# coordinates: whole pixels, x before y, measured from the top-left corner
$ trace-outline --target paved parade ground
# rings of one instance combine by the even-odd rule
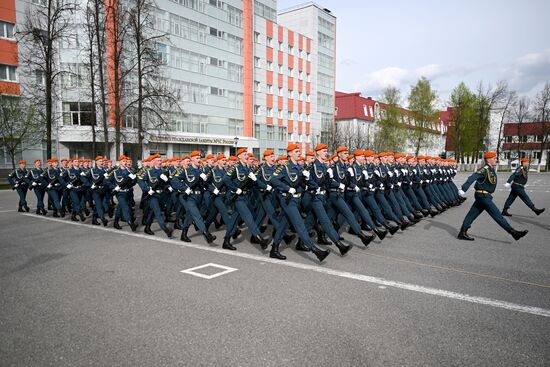
[[[461,223],[473,200],[473,189],[467,191],[468,201],[433,218],[424,218],[420,223],[365,248],[355,237],[342,233],[356,245],[344,258],[334,251],[321,265],[311,253],[301,253],[285,246],[282,251],[288,261],[271,260],[266,251],[242,238],[234,242],[239,251],[222,250],[223,232],[216,230],[217,239],[211,247],[191,229],[192,243],[179,242],[180,230],[169,240],[155,223],[156,236],[145,235],[141,226],[135,234],[125,224],[122,231],[99,226],[62,219],[17,213],[17,194],[10,190],[0,192],[0,366],[184,366],[344,366],[413,365],[448,366],[550,366],[550,175],[531,174],[527,191],[537,206],[548,210],[538,217],[518,199],[510,209],[512,227],[530,232],[517,243],[485,213],[480,216],[468,233],[477,239],[472,243],[455,239]],[[501,209],[508,192],[502,185],[510,173],[501,173],[494,201]],[[28,193],[29,204],[34,211],[34,193]],[[466,174],[458,174],[457,183],[465,182]]]

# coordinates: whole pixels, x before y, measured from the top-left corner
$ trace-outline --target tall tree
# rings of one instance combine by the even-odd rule
[[[549,144],[550,142],[550,81],[545,83],[544,87],[537,95],[535,99],[534,113],[541,127],[541,134],[542,136],[539,154],[537,169],[540,172],[542,162],[542,158],[544,150],[550,148]],[[548,172],[550,165],[550,151],[547,151],[546,164],[546,169]]]
[[[57,61],[59,50],[59,41],[70,36],[72,16],[77,9],[77,4],[71,0],[45,0],[44,6],[30,3],[26,11],[24,20],[16,34],[20,45],[21,64],[25,65],[28,70],[28,75],[35,75],[39,73],[43,81],[43,88],[35,89],[31,87],[30,92],[34,94],[33,98],[36,104],[43,104],[44,111],[41,115],[46,127],[46,154],[49,159],[52,155],[52,128],[54,121],[59,117],[54,115],[54,105],[55,89],[58,78],[62,72]]]
[[[432,89],[430,81],[426,77],[421,77],[418,81],[416,85],[412,87],[408,98],[410,110],[415,123],[415,128],[413,131],[413,139],[415,146],[415,155],[418,155],[421,148],[426,145],[428,137],[432,135],[428,132],[434,128],[435,121],[438,116],[438,112],[435,107],[437,96],[436,92]]]
[[[516,150],[518,160],[521,158],[521,151],[523,144],[524,140],[527,141],[527,136],[522,136],[522,124],[526,122],[531,119],[530,100],[526,95],[516,100],[512,107],[512,115],[514,120],[517,124],[517,130],[516,135],[517,148]]]
[[[404,124],[404,115],[400,105],[401,98],[400,91],[394,87],[388,87],[382,92],[381,101],[384,106],[380,110],[379,115],[375,117],[378,119],[378,130],[376,133],[374,141],[374,145],[378,151],[383,151],[387,150],[396,151],[401,151],[405,147],[407,138],[407,131]]]
[[[458,86],[453,89],[450,98],[450,103],[452,107],[451,120],[451,125],[448,131],[452,140],[456,159],[463,163],[465,154],[470,155],[474,148],[474,126],[473,122],[474,114],[474,95],[462,81]]]
[[[28,147],[32,147],[42,142],[44,135],[44,125],[41,121],[34,105],[34,101],[15,96],[3,95],[0,89],[0,147],[4,147],[11,159],[12,168],[16,168],[15,158],[17,153],[23,151]]]

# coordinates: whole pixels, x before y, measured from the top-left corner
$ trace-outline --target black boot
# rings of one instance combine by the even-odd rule
[[[203,234],[208,244],[209,242],[209,244],[213,243],[216,238],[216,236],[212,235],[210,232],[206,231]]]
[[[42,215],[42,213],[41,209],[37,208],[35,214],[40,215]]]
[[[343,243],[339,241],[337,241],[333,243],[335,244],[335,245],[339,250],[342,256],[344,256],[352,247],[352,245],[346,245]]]
[[[273,258],[281,260],[286,260],[286,256],[283,256],[279,251],[279,244],[277,243],[273,243],[270,253],[270,257]]]
[[[103,216],[101,219],[102,222],[105,227],[108,225],[108,220]]]
[[[429,213],[432,216],[430,217],[434,217],[439,214],[439,211],[435,208],[432,206],[430,206]]]
[[[508,212],[508,208],[504,208],[501,213],[504,217],[505,216],[511,217],[512,215]]]
[[[357,235],[361,240],[363,244],[364,244],[367,248],[370,243],[375,237],[375,235],[368,235],[362,232],[361,233]]]
[[[251,242],[254,243],[260,244],[260,245],[263,250],[267,249],[268,246],[270,241],[267,239],[265,239],[258,235],[251,237]],[[254,240],[255,242],[252,241]]]
[[[311,249],[311,250],[316,256],[321,263],[330,253],[330,250],[323,250],[319,248],[314,245]]]
[[[121,230],[122,228],[119,223],[119,218],[114,217],[116,218],[114,220],[113,227],[116,229]]]
[[[512,228],[509,232],[517,242],[520,238],[521,238],[525,236],[528,232],[528,230],[526,230],[518,231]]]
[[[262,234],[265,233],[266,229],[267,231],[267,226],[268,225],[264,224],[260,226],[259,229]]]
[[[45,208],[41,208],[41,211],[42,215],[46,216],[48,212],[47,211]]]
[[[138,227],[138,225],[135,221],[131,221],[128,223],[132,231],[132,232],[136,232]]]
[[[544,212],[545,210],[545,208],[540,209],[534,208],[533,210],[537,216]]]
[[[148,234],[149,235],[154,235],[154,233],[151,229],[151,228],[150,224],[146,224],[144,229],[144,233]]]
[[[421,211],[421,212],[425,218],[426,217],[431,214],[430,213],[427,209],[422,208]]]
[[[403,219],[402,218],[400,226],[401,230],[403,230],[407,228],[407,227],[411,225],[411,224],[404,216]]]
[[[58,213],[57,209],[53,209],[53,217],[58,218],[60,217]]]
[[[392,223],[393,222],[388,222],[386,226],[385,224],[385,227],[389,232],[392,236],[393,235],[398,231],[400,227],[399,226]]]
[[[232,239],[237,239],[240,234],[241,234],[241,230],[237,228],[235,232],[232,236]]]
[[[71,221],[79,222],[78,221],[80,220],[77,218],[77,214],[73,212],[71,215]],[[54,216],[57,215],[57,211],[54,211]]]
[[[141,225],[146,225],[146,219],[144,215],[141,220]]]
[[[225,237],[224,240],[222,247],[224,249],[232,250],[236,250],[236,248],[232,245],[231,245],[230,241],[230,237]]]
[[[424,217],[423,213],[417,210],[413,212],[414,217],[419,220],[423,218]]]
[[[93,216],[92,219],[92,225],[100,225],[100,222],[99,222],[97,217],[95,216]]]
[[[303,245],[302,241],[300,238],[295,246],[296,250],[306,252],[312,251],[310,249]]]
[[[165,225],[161,227],[163,231],[164,231],[168,238],[172,238],[173,231],[169,226]]]
[[[284,241],[288,246],[296,237],[296,235],[294,234],[286,234],[282,236]]]
[[[330,245],[331,243],[327,238],[325,233],[322,229],[320,225],[317,224],[316,226],[317,242],[318,244],[323,245]]]
[[[80,213],[78,214],[80,218],[80,219],[83,223],[86,219],[86,218],[83,214],[82,212],[78,212]]]
[[[222,225],[222,223],[216,219],[215,218],[214,224],[216,229],[219,229]]]
[[[30,210],[29,206],[26,204],[24,206],[24,210],[27,212],[31,211]]]
[[[64,207],[63,206],[60,210],[60,214],[62,218],[63,217],[64,218],[66,214],[66,212]]]
[[[181,221],[178,217],[175,221],[174,228],[174,229],[181,230],[182,230]]]
[[[467,232],[468,229],[463,227],[462,227],[457,237],[458,239],[470,241],[474,241],[474,238],[468,235]]]
[[[382,228],[374,228],[373,230],[376,235],[377,235],[380,240],[383,240],[386,236],[388,232],[385,228],[381,227]]]
[[[182,234],[181,232],[180,240],[184,242],[191,242],[190,238],[189,240],[188,233],[189,227],[186,227],[182,229]]]
[[[18,207],[18,212],[24,212],[24,211],[22,207]]]
[[[87,216],[91,215],[90,214],[90,213],[89,209],[85,208],[84,210],[84,214]],[[83,219],[82,221],[84,221]],[[82,213],[81,214],[82,216]]]

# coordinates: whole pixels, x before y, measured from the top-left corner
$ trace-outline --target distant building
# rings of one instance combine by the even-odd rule
[[[374,139],[379,128],[378,122],[380,118],[384,113],[387,104],[374,100],[370,97],[363,97],[360,92],[350,93],[345,93],[336,91],[336,97],[335,118],[338,128],[345,131],[345,126],[349,126],[358,127],[361,134],[365,135],[364,144],[366,148],[373,147]],[[428,145],[420,150],[419,154],[426,155],[439,156],[445,152],[446,137],[448,121],[447,111],[442,111],[439,116],[426,131],[429,136],[426,140]],[[400,107],[403,119],[402,122],[404,128],[413,130],[418,128],[409,110]],[[408,139],[403,153],[414,154],[416,150],[415,144],[412,139]]]
[[[522,123],[513,122],[509,123],[505,123],[503,129],[503,134],[504,140],[502,148],[504,155],[504,161],[501,161],[502,165],[517,159],[526,157],[531,159],[531,164],[537,164],[541,157],[540,153],[542,147],[542,158],[541,162],[543,166],[547,165],[548,159],[550,152],[550,142],[546,141],[543,146],[544,134],[550,132],[550,122],[526,122]]]

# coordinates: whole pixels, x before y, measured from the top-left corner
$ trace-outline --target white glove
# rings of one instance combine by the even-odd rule
[[[19,184],[15,184],[14,186],[15,188],[19,187]]]
[[[153,196],[155,192],[154,192],[152,188],[150,188],[150,190],[148,192],[149,195],[152,196]]]
[[[206,174],[204,173],[202,173],[199,175],[203,181],[207,181],[207,179],[208,179]]]
[[[344,184],[340,183],[339,185],[339,189],[341,190],[344,190],[346,186]]]
[[[83,171],[81,171],[80,174],[81,176],[85,176],[87,174]]]
[[[404,175],[408,173],[408,170],[404,169],[401,169],[401,171],[403,174]]]
[[[163,181],[167,182],[168,180],[168,178],[164,173],[160,175],[160,177]]]
[[[384,184],[381,184],[379,185],[380,189],[384,189]]]
[[[242,193],[242,191],[239,187],[236,191],[237,196],[238,195],[241,195]]]
[[[360,190],[361,189],[357,186],[354,187],[356,188],[354,188],[356,192],[359,192]]]
[[[393,177],[393,172],[389,171],[388,170],[388,175],[391,177]]]
[[[273,190],[271,189],[273,189],[271,185],[267,184],[266,188],[266,192],[267,190],[269,192]]]
[[[363,170],[362,173],[364,175],[365,179],[368,179],[369,177],[368,172],[367,170]]]
[[[120,186],[118,184],[114,189],[114,191],[118,191],[117,192],[121,190]]]
[[[394,187],[394,186],[392,183],[390,186],[390,189],[393,189]]]
[[[219,191],[216,187],[213,191],[214,195],[218,195],[219,193]]]
[[[256,175],[252,172],[251,171],[248,175],[249,178],[254,181],[257,181],[257,179]]]
[[[131,173],[130,172],[129,176],[131,179],[135,179],[137,176],[135,174]]]
[[[401,187],[402,183],[403,182],[398,182],[398,186]]]
[[[461,197],[465,197],[465,192],[461,189],[460,188],[458,192]]]
[[[329,175],[330,179],[331,178],[335,177],[333,176],[333,172],[332,168],[328,168],[327,171]]]
[[[67,189],[70,189],[74,186],[71,184],[67,184],[67,187],[66,185]]]
[[[292,194],[293,196],[296,192],[296,189],[292,187],[290,189],[289,187],[288,193]]]
[[[190,195],[192,191],[189,187],[185,190],[185,194]]]
[[[398,169],[395,169],[394,171],[397,177],[401,176],[400,175],[400,173]]]
[[[424,183],[424,181],[422,180],[420,180],[420,184]]]
[[[350,175],[353,176],[355,175],[354,169],[351,167],[350,166],[347,170]]]
[[[306,177],[307,180],[309,180],[310,176],[310,172],[306,170],[305,170],[303,171],[302,172],[303,176]]]
[[[36,182],[32,182],[32,186],[37,186],[37,183]]]
[[[173,188],[170,186],[168,186],[168,188],[169,192],[173,192]]]
[[[374,185],[373,184],[369,184],[369,189],[373,189]]]
[[[507,182],[504,184],[504,187],[509,188],[511,187],[511,184]]]
[[[317,188],[315,193],[318,194],[320,194],[321,190],[321,188]]]
[[[103,177],[104,175],[104,178],[108,178],[109,176],[109,174],[108,173],[104,173]]]
[[[378,170],[376,170],[374,171],[376,175],[380,177],[381,175],[380,171]]]
[[[92,184],[91,187],[91,189],[95,189],[97,186],[94,184]]]
[[[49,183],[47,186],[48,189],[51,189],[52,187],[51,183],[50,185]]]

